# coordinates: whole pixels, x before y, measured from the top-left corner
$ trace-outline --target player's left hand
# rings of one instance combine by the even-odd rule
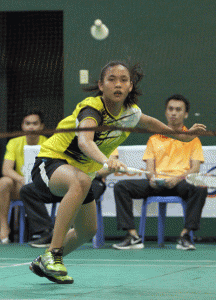
[[[206,126],[202,124],[195,123],[188,131],[188,133],[192,134],[193,136],[193,134],[197,135],[198,134],[206,131]]]

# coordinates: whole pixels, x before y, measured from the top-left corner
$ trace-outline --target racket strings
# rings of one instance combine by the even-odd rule
[[[216,174],[213,174],[209,173],[205,174],[193,173],[194,174],[189,174],[187,177],[187,181],[192,184],[196,186],[203,186],[214,189],[216,188]]]

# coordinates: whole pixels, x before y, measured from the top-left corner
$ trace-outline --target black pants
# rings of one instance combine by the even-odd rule
[[[51,217],[50,217],[46,208],[45,203],[48,203],[59,202],[59,199],[56,199],[56,201],[54,201],[53,197],[48,197],[37,189],[35,188],[34,183],[30,183],[28,184],[23,186],[20,191],[20,198],[23,202],[24,203],[25,209],[27,216],[29,228],[28,227],[29,235],[30,237],[36,234],[44,232],[50,232],[54,227]]]
[[[196,187],[190,184],[183,180],[172,189],[161,187],[158,189],[154,189],[149,185],[149,181],[145,179],[139,180],[122,180],[115,184],[114,189],[114,195],[116,204],[117,220],[117,229],[120,230],[121,229],[126,230],[131,229],[135,229],[134,219],[133,212],[133,204],[132,199],[139,199],[143,198],[145,199],[150,196],[178,196],[187,202],[185,224],[184,228],[195,231],[199,229],[202,210],[207,196],[207,188]]]
[[[28,221],[28,235],[31,237],[36,234],[48,232],[52,231],[54,227],[52,220],[47,211],[45,204],[61,202],[62,198],[55,196],[47,189],[40,188],[36,188],[35,184],[33,182],[23,186],[20,191],[20,199],[23,201]],[[84,201],[83,204],[84,205],[94,201],[94,197],[92,189],[90,188],[89,192]]]

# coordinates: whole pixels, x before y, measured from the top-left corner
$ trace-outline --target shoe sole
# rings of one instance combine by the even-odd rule
[[[40,277],[45,277],[49,280],[56,283],[61,284],[71,284],[75,281],[73,280],[67,280],[63,281],[59,280],[58,279],[48,275],[45,273],[44,272],[39,266],[33,263],[31,263],[31,265],[29,267],[30,270],[36,275]]]
[[[50,242],[49,244],[44,244],[40,245],[36,244],[28,244],[32,247],[39,248],[46,248],[50,246]]]
[[[133,245],[124,247],[118,246],[114,244],[114,245],[111,246],[114,248],[120,250],[139,250],[144,248],[144,244]]]
[[[193,246],[192,246],[188,248],[186,248],[180,245],[178,245],[177,244],[176,249],[181,250],[195,250],[197,249]]]

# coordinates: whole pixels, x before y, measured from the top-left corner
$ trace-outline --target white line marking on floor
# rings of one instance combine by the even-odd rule
[[[166,264],[168,265],[152,264],[138,264],[140,265],[134,264],[88,264],[84,263],[86,264],[81,263],[83,264],[67,264],[67,266],[73,266],[82,267],[80,266],[89,267],[162,267],[171,268],[169,267],[182,268],[194,267],[201,268],[216,268],[216,264],[215,266],[211,265],[180,265],[176,264],[174,265]],[[0,268],[18,267],[21,266],[28,265],[32,262],[28,262],[26,263],[25,263],[9,265],[0,266]]]
[[[75,258],[70,258],[64,257],[64,261],[95,261],[93,262],[101,261],[116,262],[120,261],[125,262],[123,261],[130,262],[181,262],[187,262],[194,263],[199,262],[212,263],[216,263],[216,260],[184,260],[186,259],[178,260],[157,260],[139,259],[102,259],[93,259],[79,258],[81,259]],[[0,260],[18,260],[16,261],[22,260],[26,260],[26,258],[2,258],[1,256]],[[32,261],[34,259],[33,257]]]
[[[125,262],[123,261],[136,262],[169,262],[192,262],[190,263],[197,262],[207,262],[211,263],[216,262],[215,260],[183,260],[185,259],[179,260],[152,260],[144,259],[146,260],[140,259],[141,260],[137,259],[134,260],[130,259],[83,259],[85,258],[81,259],[71,258],[64,257],[64,260],[81,261],[111,261],[109,262],[116,261],[120,261]]]
[[[100,266],[107,267],[150,267],[148,266],[155,267],[167,267],[165,268],[172,267],[180,267],[178,268],[187,267],[197,267],[216,268],[216,264],[215,266],[209,265],[174,265],[166,264],[168,265],[150,264],[144,264],[140,265],[134,264],[126,264],[128,265],[122,264],[88,264],[67,264],[67,266],[83,266],[88,267],[86,266],[95,267],[102,267]]]
[[[25,263],[17,264],[2,266],[0,266],[0,268],[5,268],[14,267],[26,265],[28,265],[32,262],[29,262]]]

